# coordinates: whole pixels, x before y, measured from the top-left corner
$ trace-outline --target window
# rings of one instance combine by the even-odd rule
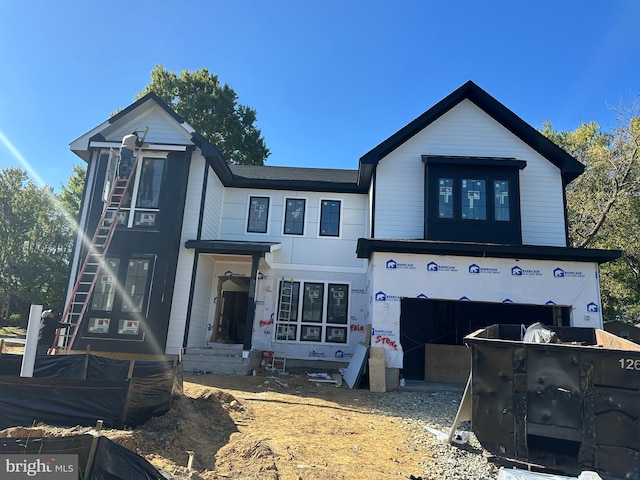
[[[461,191],[461,218],[465,220],[487,220],[486,211],[487,206],[486,193],[486,184],[485,180],[477,179],[462,179],[460,191]]]
[[[526,162],[512,159],[453,157],[422,156],[425,167],[425,205],[424,238],[428,240],[486,242],[506,244],[521,244],[521,236],[519,198],[519,170],[526,167]]]
[[[130,259],[124,286],[124,292],[122,310],[129,312],[141,312],[142,310],[150,263],[150,259]]]
[[[117,278],[120,261],[119,259],[108,259],[102,268],[94,288],[92,303],[92,309],[108,312],[112,312],[117,283]]]
[[[249,202],[249,210],[248,217],[247,232],[258,233],[267,233],[269,201],[269,197],[255,197],[251,196]]]
[[[146,257],[125,259],[108,258],[101,270],[91,301],[86,333],[91,336],[95,336],[116,338],[122,335],[130,337],[142,338],[142,323],[146,316],[146,311],[151,287],[154,258]]]
[[[305,292],[303,301],[302,316],[303,321],[308,322],[322,322],[323,310],[324,288],[324,284],[320,283],[305,283],[304,292]]]
[[[280,341],[288,341],[336,343],[342,344],[347,342],[347,337],[349,285],[319,282],[293,282],[281,281],[278,309],[278,322],[276,330],[276,339]],[[301,300],[299,292],[303,292]]]
[[[299,235],[304,235],[305,206],[305,199],[293,199],[287,198],[285,204],[284,234]]]
[[[339,236],[340,224],[340,210],[341,202],[337,200],[321,200],[320,225],[320,236]]]
[[[329,284],[328,309],[328,321],[332,323],[347,324],[348,318],[347,319],[348,307],[348,286],[340,284]]]
[[[138,163],[134,178],[133,185],[126,193],[119,213],[118,224],[130,228],[158,228],[160,216],[160,204],[161,190],[165,169],[166,158],[142,158],[142,161]]]
[[[494,217],[496,221],[510,221],[509,210],[510,210],[509,203],[509,182],[506,180],[494,180]]]
[[[439,178],[439,186],[438,209],[439,218],[453,218],[453,200],[452,196],[453,190],[453,178]]]

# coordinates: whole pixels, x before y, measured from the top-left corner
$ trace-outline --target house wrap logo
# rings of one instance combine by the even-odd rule
[[[566,271],[559,267],[558,267],[553,270],[553,277],[556,278],[580,278],[585,276],[583,272],[575,271]]]
[[[490,267],[492,268],[482,267],[481,267],[476,264],[473,264],[469,265],[468,270],[469,274],[477,275],[482,274],[499,274],[500,272],[498,268]]]
[[[381,302],[390,301],[399,301],[401,297],[388,295],[381,291],[380,291],[374,295],[375,301]]]
[[[428,263],[426,267],[427,271],[432,272],[457,272],[458,270],[456,266],[444,265],[440,265],[433,261]]]
[[[511,275],[514,276],[542,276],[542,272],[540,270],[534,269],[524,269],[516,265],[516,266],[512,267],[511,270]]]
[[[598,313],[599,311],[599,307],[596,303],[592,302],[591,302],[586,305],[587,312],[594,313]]]
[[[409,269],[413,270],[416,268],[414,264],[410,263],[399,263],[392,259],[388,259],[386,263],[386,269],[396,270],[397,269]]]

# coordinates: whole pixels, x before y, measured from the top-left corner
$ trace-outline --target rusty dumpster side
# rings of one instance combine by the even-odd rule
[[[546,327],[557,335],[561,343],[530,343],[521,341],[521,326],[496,324],[477,331],[464,338],[472,351],[471,397],[473,431],[483,447],[495,456],[545,467],[572,475],[584,470],[594,470],[607,479],[640,479],[640,346],[599,329],[572,327]]]

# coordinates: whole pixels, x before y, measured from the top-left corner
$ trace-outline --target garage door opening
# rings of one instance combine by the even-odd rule
[[[400,327],[400,339],[404,354],[402,373],[406,379],[437,381],[448,381],[452,383],[465,383],[470,369],[470,360],[469,353],[463,343],[464,337],[478,329],[494,324],[523,324],[527,326],[538,321],[547,325],[570,326],[571,306],[543,305],[533,305],[425,299],[403,298],[401,302]]]

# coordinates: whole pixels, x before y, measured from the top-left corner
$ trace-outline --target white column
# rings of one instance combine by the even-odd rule
[[[31,305],[27,330],[25,347],[23,357],[20,376],[23,377],[32,377],[37,349],[41,318],[43,308],[42,305]]]

